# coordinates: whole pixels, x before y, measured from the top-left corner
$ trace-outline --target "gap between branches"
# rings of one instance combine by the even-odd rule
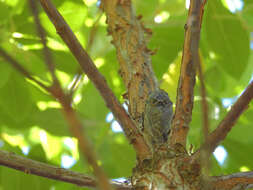
[[[215,149],[225,138],[237,121],[242,113],[248,108],[249,104],[253,97],[253,81],[252,81],[233,105],[230,110],[218,126],[208,137],[206,143],[210,153],[212,153]],[[204,149],[206,145],[202,145],[202,146],[200,150]]]

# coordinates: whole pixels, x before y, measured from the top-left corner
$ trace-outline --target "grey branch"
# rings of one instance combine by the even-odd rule
[[[214,185],[215,189],[226,190],[246,189],[249,189],[253,187],[253,172],[251,171],[249,172],[243,172],[235,173],[230,175],[222,176],[218,176],[212,177],[212,181]]]

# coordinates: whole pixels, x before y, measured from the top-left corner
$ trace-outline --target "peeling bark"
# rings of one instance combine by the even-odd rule
[[[119,72],[123,80],[127,90],[127,97],[129,101],[129,112],[135,122],[140,126],[142,123],[142,114],[144,111],[145,101],[149,92],[153,91],[158,88],[156,80],[151,64],[151,57],[152,51],[147,48],[147,35],[150,35],[151,31],[144,27],[143,23],[140,21],[140,17],[136,17],[131,4],[131,0],[125,0],[121,1],[117,0],[104,0],[103,3],[104,3],[103,7],[107,17],[108,30],[108,34],[112,36],[112,44],[116,47],[118,61],[120,65],[120,70]]]

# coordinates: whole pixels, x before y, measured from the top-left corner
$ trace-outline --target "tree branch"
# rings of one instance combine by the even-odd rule
[[[185,146],[186,144],[186,138],[188,133],[189,127],[190,121],[191,123],[193,104],[194,96],[194,92],[195,78],[198,59],[198,54],[200,34],[204,5],[201,0],[191,0],[188,16],[187,22],[185,26],[185,38],[183,52],[181,67],[180,76],[178,85],[177,94],[176,108],[174,118],[172,124],[172,130],[170,134],[170,144],[174,144],[179,143]]]
[[[202,110],[202,115],[203,115],[202,119],[203,127],[202,125],[203,137],[204,142],[207,146],[206,142],[209,134],[209,129],[208,110],[208,104],[206,95],[206,91],[204,82],[204,78],[202,68],[202,63],[201,58],[199,53],[198,57],[198,61],[197,65],[198,69],[198,75],[200,83],[201,98]],[[208,146],[202,153],[201,158],[201,162],[202,168],[204,173],[208,175],[209,174],[210,164],[210,156],[208,152]]]
[[[66,96],[60,86],[56,85],[51,88],[51,94],[59,101],[62,106],[62,112],[64,116],[70,127],[70,130],[73,135],[78,139],[78,144],[82,153],[83,153],[89,164],[92,166],[94,174],[97,178],[99,189],[104,190],[111,190],[111,187],[108,181],[108,179],[103,170],[98,164],[95,153],[93,150],[92,146],[88,139],[83,131],[85,129],[84,128],[80,120],[77,116],[75,111],[73,110],[71,102],[71,97],[67,95]]]
[[[230,110],[225,117],[220,123],[216,129],[209,135],[207,140],[206,143],[208,146],[209,150],[208,151],[212,153],[222,140],[223,141],[238,119],[243,112],[247,109],[249,104],[253,97],[253,80],[244,91],[242,94],[234,104],[231,108]],[[205,145],[204,145],[200,148],[203,149],[205,148]]]
[[[65,169],[50,165],[30,159],[2,150],[0,150],[0,165],[1,165],[21,171],[26,173],[27,174],[33,174],[39,176],[45,177],[47,178],[65,182],[74,184],[79,186],[92,187],[96,187],[97,182],[93,178],[77,172],[75,172]],[[115,189],[120,190],[130,190],[131,186],[123,183],[113,182],[111,182],[111,184]]]
[[[154,91],[158,86],[152,67],[151,62],[151,56],[153,52],[147,48],[147,35],[151,37],[152,31],[149,29],[145,28],[143,23],[140,20],[142,16],[136,17],[132,7],[131,0],[126,0],[122,1],[116,0],[103,0],[102,5],[107,17],[108,30],[108,34],[113,37],[112,44],[116,47],[118,61],[120,65],[120,74],[123,79],[125,85],[127,89],[126,97],[129,101],[129,107],[128,109],[132,117],[138,125],[142,125],[142,115],[144,111],[145,106],[145,102],[149,92]]]
[[[244,189],[248,189],[253,187],[253,172],[241,172],[239,173],[235,173],[230,175],[213,177],[210,179],[212,179],[213,187],[218,190],[225,190]]]
[[[46,35],[44,29],[41,24],[38,15],[37,5],[37,1],[33,0],[29,0],[30,5],[34,18],[38,33],[41,39],[44,48],[43,49],[45,61],[47,65],[53,79],[53,83],[49,90],[52,95],[60,102],[63,108],[63,113],[67,122],[69,123],[71,133],[78,139],[79,146],[82,152],[86,158],[88,162],[92,166],[95,175],[98,179],[98,185],[100,189],[111,190],[111,187],[108,181],[108,179],[101,167],[98,165],[95,153],[93,151],[92,146],[87,139],[83,132],[83,127],[81,121],[77,117],[75,112],[71,106],[71,98],[68,94],[66,95],[63,91],[57,77],[55,73],[55,67],[51,55],[51,53],[46,43]]]
[[[89,56],[82,47],[68,25],[67,24],[64,19],[50,1],[51,0],[40,0],[42,6],[54,25],[58,33],[69,48],[77,60],[83,70],[94,84],[100,93],[106,103],[107,107],[111,110],[115,117],[121,125],[126,135],[129,140],[133,145],[136,151],[138,156],[141,158],[145,157],[150,154],[149,150],[141,135],[136,128],[136,126],[120,103],[118,101],[106,82],[105,78],[102,76]]]
[[[101,18],[103,14],[101,13],[99,13],[99,15],[96,19],[91,28],[89,33],[88,42],[86,46],[86,51],[88,52],[91,48],[93,44],[98,28],[98,25]]]
[[[95,37],[97,32],[98,26],[98,24],[102,16],[102,13],[100,13],[98,17],[93,24],[90,31],[88,39],[88,42],[86,46],[86,51],[88,52],[91,48],[93,44],[94,40]],[[83,76],[83,72],[82,72],[81,68],[78,68],[77,73],[74,77],[74,78],[71,83],[72,84],[69,89],[69,92],[70,96],[73,96],[74,93],[80,83],[80,79],[81,80]]]
[[[56,76],[55,71],[55,66],[54,66],[52,58],[51,53],[47,45],[47,43],[46,34],[44,29],[42,26],[38,15],[37,0],[29,0],[29,2],[32,14],[33,14],[34,19],[37,31],[38,34],[40,38],[43,45],[43,50],[45,62],[47,64],[49,71],[51,74],[53,81],[53,83],[59,84],[59,82]]]
[[[102,170],[98,165],[97,160],[95,154],[94,154],[90,144],[87,139],[84,135],[82,131],[83,127],[80,121],[77,117],[75,112],[74,111],[71,106],[71,102],[69,96],[66,96],[60,86],[59,83],[56,83],[50,87],[45,86],[30,75],[30,73],[24,69],[21,65],[7,54],[1,49],[0,50],[0,55],[1,55],[19,72],[24,75],[31,80],[43,88],[60,102],[63,108],[63,113],[66,119],[70,126],[70,130],[74,136],[78,139],[79,145],[81,151],[87,159],[89,163],[93,167],[95,175],[99,180],[98,179],[99,185],[104,188],[100,188],[109,190],[110,189],[109,184],[107,178]]]
[[[199,55],[198,67],[198,71],[200,83],[200,87],[202,99],[202,106],[203,120],[202,118],[203,122],[203,130],[204,138],[204,142],[206,141],[209,134],[209,128],[208,111],[208,104],[206,94],[206,90],[205,86],[203,73],[202,68],[202,64],[200,56]]]

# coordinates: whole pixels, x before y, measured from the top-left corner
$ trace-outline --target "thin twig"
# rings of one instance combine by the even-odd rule
[[[244,91],[242,94],[238,99],[233,105],[230,110],[225,117],[220,123],[216,129],[208,136],[206,143],[208,146],[209,150],[208,150],[210,153],[214,151],[215,149],[225,138],[235,124],[238,119],[243,112],[248,108],[249,104],[253,97],[253,80]],[[201,147],[201,149],[205,149],[206,144]]]
[[[51,90],[51,94],[59,101],[62,106],[62,111],[64,116],[70,127],[70,130],[73,135],[78,139],[79,146],[81,151],[84,155],[88,162],[92,167],[95,175],[97,178],[98,185],[101,190],[111,190],[111,186],[110,185],[107,177],[102,169],[98,164],[96,156],[90,143],[84,132],[84,128],[80,120],[77,116],[71,105],[71,98],[67,95],[63,94],[65,93],[59,85],[58,86],[54,86],[49,90]]]
[[[88,53],[91,48],[93,44],[96,33],[98,28],[98,24],[102,16],[102,13],[100,13],[98,17],[94,23],[93,24],[89,33],[89,35],[88,42],[86,48],[86,50]],[[81,69],[82,68],[78,68],[77,73],[74,77],[73,82],[72,80],[72,85],[70,86],[69,91],[70,96],[73,96],[74,93],[78,87],[78,85],[81,79],[82,79],[83,73]]]
[[[107,189],[103,187],[105,186],[106,188],[107,179],[105,176],[103,171],[101,170],[96,161],[97,160],[94,154],[90,144],[86,139],[87,139],[84,135],[82,131],[83,128],[81,123],[77,117],[74,111],[71,107],[71,103],[69,97],[70,96],[66,96],[59,85],[56,85],[49,87],[46,86],[39,81],[32,77],[29,72],[24,69],[20,64],[8,55],[5,51],[0,48],[0,55],[6,59],[15,69],[29,79],[37,84],[44,89],[53,96],[60,102],[63,107],[63,112],[66,119],[70,126],[71,131],[73,134],[78,140],[81,151],[83,152],[85,157],[86,157],[93,168],[96,176],[97,176],[99,180],[100,181],[97,182],[102,183],[103,188],[100,189]],[[100,177],[103,177],[103,180],[100,179]],[[69,115],[69,111],[70,109],[71,113]],[[71,122],[71,120],[73,120],[76,122]]]
[[[213,189],[231,190],[234,189],[249,189],[253,187],[253,173],[252,171],[250,172],[244,172],[236,173],[229,175],[223,176],[219,176],[211,177],[211,181],[213,185]]]
[[[81,82],[79,81],[81,81],[83,77],[82,77],[83,75],[81,70],[78,70],[77,74],[75,75],[73,81],[72,79],[71,85],[69,89],[69,93],[68,91],[70,97],[71,97],[72,99],[73,95],[78,88],[78,87]]]
[[[70,128],[73,133],[77,138],[79,142],[79,146],[81,147],[81,151],[83,152],[89,163],[90,163],[94,170],[95,174],[98,178],[98,183],[101,189],[110,190],[111,188],[107,179],[107,178],[101,168],[98,166],[95,155],[92,150],[91,146],[87,140],[84,136],[82,132],[82,128],[83,128],[81,123],[78,119],[74,111],[71,107],[71,103],[69,100],[69,96],[66,96],[62,90],[59,84],[60,83],[55,83],[53,86],[49,87],[46,86],[31,76],[29,72],[22,67],[19,63],[8,55],[4,50],[0,49],[0,55],[8,61],[16,70],[24,75],[24,76],[33,81],[55,97],[60,102],[64,109],[63,110],[64,116],[65,114],[66,119],[70,125]],[[68,116],[69,110],[71,110],[71,117],[69,114]],[[71,122],[71,119],[75,121],[76,122]]]
[[[49,89],[46,85],[39,81],[35,78],[33,77],[31,73],[30,73],[19,63],[9,55],[1,48],[0,49],[0,55],[10,64],[11,64],[14,69],[23,75],[27,78],[35,83],[48,92],[49,90],[47,89]]]
[[[88,42],[86,47],[86,51],[89,52],[93,44],[98,28],[98,24],[102,16],[102,14],[101,12],[93,24],[89,33],[89,35]]]
[[[198,70],[198,74],[200,82],[201,97],[202,107],[202,111],[203,115],[202,120],[203,124],[202,128],[204,139],[204,140],[205,145],[209,134],[209,129],[208,110],[208,104],[206,95],[206,91],[204,82],[204,78],[202,68],[202,63],[200,55],[198,55],[198,64],[197,62]],[[210,163],[210,156],[208,152],[208,148],[206,148],[206,151],[203,151],[201,157],[202,168],[205,174],[209,175]]]
[[[170,135],[170,144],[174,144],[179,143],[186,147],[186,138],[188,133],[189,127],[190,121],[191,123],[193,104],[194,94],[195,78],[197,66],[198,58],[200,31],[201,27],[204,4],[202,4],[202,0],[191,0],[190,5],[187,22],[185,26],[185,38],[181,68],[180,76],[178,86],[177,95],[176,108],[172,126],[172,131]]]
[[[107,106],[112,112],[122,127],[126,135],[129,140],[133,145],[136,151],[139,158],[141,159],[145,157],[151,153],[147,146],[142,136],[136,128],[134,123],[129,116],[126,111],[123,107],[119,102],[108,85],[104,77],[100,73],[93,62],[89,56],[83,48],[72,31],[58,11],[51,2],[50,0],[40,0],[42,6],[54,25],[58,33],[69,48],[77,60],[83,70],[94,84],[100,93],[106,103]]]
[[[31,174],[48,178],[73,184],[80,186],[89,187],[96,187],[97,182],[96,181],[96,180],[89,176],[87,176],[83,174],[58,167],[40,162],[20,156],[13,153],[2,150],[0,150],[0,165],[1,165],[21,171],[26,173],[27,174]],[[130,190],[132,186],[122,183],[111,182],[111,184],[115,189],[120,190]]]
[[[59,84],[59,82],[56,76],[55,71],[55,67],[53,62],[51,53],[47,45],[47,43],[46,34],[44,29],[42,26],[38,15],[37,0],[29,0],[29,2],[31,9],[32,14],[33,12],[34,19],[36,26],[37,32],[40,38],[43,45],[43,50],[45,62],[47,65],[52,77],[53,81],[53,83],[58,84]]]
[[[199,57],[198,68],[198,74],[200,82],[200,86],[202,101],[202,105],[203,121],[203,130],[204,138],[204,142],[206,141],[209,134],[209,127],[208,110],[208,104],[206,94],[206,90],[204,82],[204,78],[202,69],[201,64],[202,64],[201,59],[201,57]]]

